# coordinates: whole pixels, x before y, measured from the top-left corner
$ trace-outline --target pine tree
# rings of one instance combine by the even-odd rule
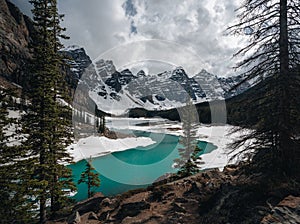
[[[200,172],[200,165],[204,163],[200,161],[199,154],[202,150],[198,147],[200,146],[196,146],[194,151],[190,157],[185,163],[183,166],[181,166],[177,173],[178,176],[181,177],[185,177],[196,174],[196,173]]]
[[[58,51],[62,45],[59,41],[59,38],[65,37],[60,33],[65,30],[58,25],[62,16],[57,13],[57,0],[31,0],[30,3],[34,6],[32,10],[35,28],[34,42],[31,46],[33,50],[33,56],[31,64],[29,81],[31,85],[27,91],[30,101],[27,112],[22,118],[22,126],[23,130],[27,135],[27,139],[23,145],[31,155],[33,161],[27,169],[33,169],[33,176],[30,185],[39,205],[39,223],[45,223],[50,216],[54,216],[57,211],[63,207],[68,198],[66,194],[66,190],[74,190],[75,186],[72,180],[71,170],[64,165],[72,162],[72,159],[65,149],[71,143],[72,137],[71,118],[72,114],[69,106],[66,102],[67,91],[67,84],[64,82],[65,78],[61,71],[63,60]],[[47,215],[47,211],[46,204],[49,200],[50,204],[51,215]]]
[[[26,187],[26,181],[28,181],[28,171],[23,169],[25,163],[19,159],[27,156],[23,154],[22,148],[18,146],[17,141],[21,141],[18,137],[18,122],[16,118],[9,117],[8,109],[16,111],[16,104],[12,107],[8,105],[12,105],[8,99],[15,95],[13,90],[7,90],[1,87],[0,88],[0,165],[0,177],[1,175],[0,183],[0,220],[4,223],[32,223],[33,221],[30,211],[33,207],[33,204],[28,200],[30,196]]]
[[[60,43],[60,39],[67,39],[69,38],[62,33],[66,30],[60,26],[60,22],[64,17],[58,13],[57,4],[57,0],[51,0],[51,13],[53,17],[51,21],[53,51],[54,53],[53,58],[55,69],[53,75],[57,75],[53,78],[54,84],[54,91],[53,96],[55,104],[54,110],[52,114],[53,135],[52,144],[52,149],[50,152],[52,155],[52,180],[50,193],[51,197],[51,212],[53,216],[54,214],[67,204],[68,200],[63,190],[74,191],[75,189],[75,185],[72,181],[72,174],[70,169],[65,166],[65,163],[73,163],[72,159],[66,150],[66,147],[71,144],[73,139],[72,120],[72,112],[71,108],[67,102],[71,102],[68,91],[65,74],[62,73],[62,68],[64,65],[64,58],[58,51],[64,46]]]
[[[100,125],[99,130],[101,134],[102,132],[102,135],[105,131],[105,116],[104,115],[100,117]]]
[[[263,163],[271,162],[274,168],[278,168],[287,172],[296,171],[299,166],[299,140],[297,140],[299,123],[291,123],[298,119],[294,116],[299,116],[299,107],[295,108],[292,104],[296,97],[295,93],[299,87],[299,64],[300,60],[299,37],[300,21],[299,17],[300,11],[298,0],[248,0],[238,9],[240,21],[228,29],[234,34],[242,35],[247,29],[250,40],[249,45],[240,50],[236,55],[250,55],[240,62],[236,67],[245,69],[246,80],[254,80],[258,81],[265,79],[260,90],[264,94],[249,100],[246,104],[245,108],[252,104],[258,105],[259,109],[256,114],[258,118],[256,123],[251,125],[246,125],[251,121],[247,120],[240,124],[242,129],[246,127],[252,129],[248,133],[244,135],[232,145],[235,149],[241,146],[246,146],[245,151],[265,152],[266,158]]]
[[[181,136],[179,142],[184,146],[178,149],[179,153],[181,157],[174,160],[175,164],[175,168],[180,168],[177,174],[181,177],[184,177],[192,175],[199,172],[200,159],[198,155],[201,150],[197,145],[197,133],[198,114],[196,110],[195,112],[195,107],[192,102],[191,98],[188,96],[189,100],[187,102],[186,106],[179,111],[181,119],[182,124],[183,136]]]
[[[91,158],[87,161],[86,165],[86,169],[81,173],[81,176],[78,182],[78,184],[84,183],[88,185],[87,186],[88,192],[87,190],[88,196],[89,198],[93,196],[94,192],[92,190],[93,187],[99,187],[100,185],[99,173],[97,173],[92,165],[92,160]]]

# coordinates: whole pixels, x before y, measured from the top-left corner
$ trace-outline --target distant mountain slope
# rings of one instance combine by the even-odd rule
[[[184,68],[180,67],[167,71],[162,71],[158,74],[147,74],[142,69],[138,72],[134,73],[129,69],[117,70],[112,61],[103,59],[93,62],[82,47],[73,46],[62,49],[61,53],[67,57],[66,61],[69,66],[62,68],[66,73],[66,79],[73,94],[79,81],[80,90],[75,101],[80,104],[82,108],[87,107],[94,112],[96,104],[97,110],[116,115],[127,113],[134,108],[156,111],[167,110],[183,106],[186,100],[186,97],[189,93],[195,104],[204,102],[232,97],[241,93],[250,87],[249,83],[244,83],[238,90],[228,93],[228,90],[244,78],[240,76],[225,78],[220,78],[203,70],[196,74],[186,74]],[[34,29],[32,22],[29,18],[21,13],[19,9],[7,0],[0,0],[0,36],[1,40],[0,45],[0,76],[23,87],[30,88],[30,83],[26,81],[28,74],[29,61],[31,57],[29,47],[30,41],[34,41],[32,34]]]
[[[269,77],[250,88],[246,89],[242,92],[231,97],[225,99],[226,111],[223,112],[226,113],[226,123],[229,124],[239,126],[252,127],[256,125],[259,121],[260,113],[263,112],[261,105],[263,99],[272,92],[274,84],[277,80],[273,77]],[[143,108],[134,108],[129,111],[129,117],[160,117],[172,120],[181,120],[178,112],[178,108],[166,110],[159,111],[142,109]],[[212,100],[214,101],[198,103],[194,106],[197,108],[200,122],[210,124],[211,122],[211,114],[214,109],[216,111],[224,109],[224,102],[219,100]],[[294,107],[300,107],[300,99],[297,98],[298,103],[295,103]],[[276,101],[276,94],[271,101]],[[293,121],[294,125],[295,124],[300,121]],[[299,77],[299,72],[297,73]]]
[[[86,97],[90,97],[95,103],[99,110],[112,114],[118,115],[126,113],[131,109],[136,108],[142,108],[148,110],[164,110],[184,106],[188,93],[193,100],[195,104],[219,99],[229,98],[241,93],[251,86],[248,82],[244,83],[240,88],[232,92],[227,92],[244,78],[240,76],[225,78],[220,78],[203,70],[191,78],[181,66],[171,71],[164,71],[158,74],[146,74],[142,69],[134,75],[128,68],[118,72],[112,61],[102,59],[93,63],[81,47],[72,46],[63,50],[63,53],[73,59],[69,61],[73,75],[69,75],[77,80],[80,79],[80,90],[88,93]]]

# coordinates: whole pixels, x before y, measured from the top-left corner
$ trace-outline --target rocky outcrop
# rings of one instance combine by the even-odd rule
[[[143,108],[152,111],[157,111],[166,110],[172,108],[177,108],[185,105],[189,95],[193,99],[195,103],[205,102],[215,100],[222,100],[239,94],[251,87],[247,81],[236,90],[228,92],[233,87],[245,78],[240,76],[225,78],[220,78],[203,70],[194,76],[188,75],[182,67],[178,67],[173,70],[167,71],[157,74],[147,74],[142,70],[136,73],[132,73],[132,71],[128,69],[117,71],[112,61],[106,61],[102,59],[94,62],[93,69],[95,74],[94,78],[87,78],[83,80],[90,92],[90,96],[97,105],[99,109],[112,114],[123,114],[134,108]],[[106,105],[114,105],[114,108],[104,106]]]
[[[74,212],[69,218],[67,222],[69,224],[80,224],[81,222],[81,217],[79,213],[80,212]]]
[[[247,165],[241,167],[237,166],[227,166],[222,173],[215,169],[206,171],[184,179],[174,180],[174,176],[156,183],[146,189],[140,189],[127,192],[121,195],[109,198],[97,197],[99,199],[92,198],[82,203],[89,206],[93,203],[95,207],[89,211],[73,209],[73,213],[71,217],[76,217],[76,212],[78,211],[81,219],[81,223],[99,223],[130,224],[137,223],[160,224],[171,224],[186,223],[191,224],[208,223],[221,224],[225,223],[236,224],[244,223],[247,224],[257,223],[268,224],[278,223],[294,224],[299,223],[300,197],[290,195],[292,191],[295,195],[299,195],[299,189],[295,183],[290,185],[286,182],[278,181],[278,176],[275,184],[272,178],[261,173],[253,173],[249,176],[249,167]],[[55,223],[68,223],[60,221]]]
[[[113,73],[111,77],[106,80],[105,83],[106,84],[110,87],[115,91],[118,93],[122,88],[122,86],[126,85],[132,81],[133,79],[138,78],[134,76],[129,69],[126,69],[120,72],[117,72]]]
[[[261,220],[261,224],[272,224],[276,223],[287,224],[295,224],[300,223],[300,197],[297,197],[290,195],[289,196],[285,198],[275,207],[270,206],[271,208],[271,213],[264,217],[262,221]]]
[[[98,213],[100,209],[100,205],[103,200],[105,197],[100,193],[96,193],[93,197],[87,200],[80,202],[74,206],[73,210],[73,214],[74,213],[78,212],[80,215],[91,212]]]
[[[68,65],[65,70],[67,74],[68,82],[74,90],[77,86],[78,82],[82,77],[86,69],[90,66],[91,66],[92,62],[90,58],[86,53],[84,48],[74,45],[63,49],[60,52],[64,55],[66,62]]]
[[[16,83],[22,86],[30,87],[30,83],[26,83],[26,77],[29,72],[28,69],[31,56],[31,51],[29,48],[30,43],[34,41],[34,28],[32,20],[21,12],[18,8],[8,0],[0,0],[0,76],[8,80],[8,81]],[[76,46],[71,46],[62,50],[61,53],[65,56],[68,66],[62,69],[67,73],[66,78],[70,88],[75,89],[77,85],[78,81],[81,77],[85,69],[88,68],[92,61],[83,48]]]
[[[30,53],[28,47],[33,29],[32,24],[30,20],[27,16],[23,15],[17,7],[7,0],[0,0],[0,75],[6,78],[11,81],[21,84],[24,78],[24,74],[26,69],[26,63],[30,57]]]

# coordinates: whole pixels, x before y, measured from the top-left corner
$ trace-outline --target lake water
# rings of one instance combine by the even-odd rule
[[[150,137],[157,143],[144,147],[140,147],[119,152],[115,152],[111,154],[93,159],[92,164],[99,174],[100,174],[101,186],[93,189],[96,192],[101,192],[106,196],[110,196],[125,192],[129,190],[146,187],[163,175],[167,173],[175,173],[177,170],[172,167],[174,160],[179,157],[178,150],[182,146],[179,142],[179,137],[172,135],[156,133],[152,133],[143,131],[133,131],[136,136]],[[76,184],[80,176],[87,162],[86,160],[82,160],[74,164],[70,165]],[[77,193],[74,197],[77,201],[87,199],[87,188],[86,184],[81,184],[77,186]],[[210,143],[204,142],[197,142],[201,149],[205,149],[203,153],[208,153],[217,148],[217,147]]]

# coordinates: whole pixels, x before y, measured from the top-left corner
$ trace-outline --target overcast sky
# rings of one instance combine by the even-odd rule
[[[124,44],[142,40],[155,39],[168,41],[181,48],[198,55],[201,62],[198,70],[205,69],[214,74],[221,76],[225,76],[235,73],[231,68],[236,60],[231,58],[233,54],[242,45],[241,40],[236,37],[229,36],[225,36],[224,32],[227,26],[234,21],[235,17],[234,11],[238,6],[240,0],[157,0],[59,0],[59,9],[60,13],[65,14],[63,25],[67,28],[67,34],[72,38],[64,43],[66,45],[79,45],[84,47],[92,59],[97,58],[105,52],[115,47],[119,47]],[[30,5],[27,0],[10,0],[19,6],[24,13],[30,14]],[[177,53],[172,47],[159,50],[165,54],[173,55]],[[191,60],[188,55],[184,55],[183,60]],[[156,50],[154,54],[159,54]],[[128,54],[132,53],[129,49]],[[158,59],[160,55],[156,55]]]

